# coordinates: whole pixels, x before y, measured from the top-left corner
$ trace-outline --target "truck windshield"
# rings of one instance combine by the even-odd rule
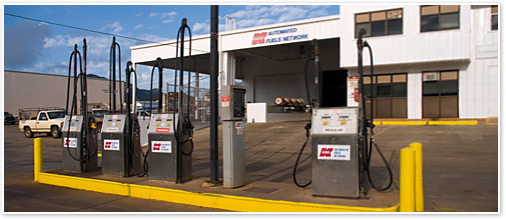
[[[65,112],[63,111],[59,111],[57,112],[48,112],[48,115],[50,119],[60,118],[64,118],[65,116]]]

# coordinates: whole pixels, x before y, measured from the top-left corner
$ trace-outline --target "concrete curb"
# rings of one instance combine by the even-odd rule
[[[39,183],[90,191],[147,199],[157,200],[176,203],[242,212],[399,212],[399,204],[393,207],[379,208],[332,205],[275,200],[271,200],[211,193],[197,193],[179,190],[148,186],[85,178],[39,172]]]

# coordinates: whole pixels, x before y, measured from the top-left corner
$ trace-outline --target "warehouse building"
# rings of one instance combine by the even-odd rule
[[[67,93],[67,83],[68,77],[61,75],[15,71],[5,70],[4,73],[4,111],[9,112],[17,117],[19,109],[26,108],[35,108],[54,107],[65,108]],[[94,103],[98,105],[109,103],[109,81],[105,79],[95,78],[88,78],[88,102],[91,106]],[[116,90],[117,96],[119,96],[119,89]],[[117,82],[117,89],[121,83]],[[77,96],[80,97],[80,92]],[[70,92],[72,93],[72,88]]]
[[[377,84],[373,88],[375,103],[374,114],[379,118],[426,119],[448,118],[479,119],[498,116],[499,109],[498,26],[498,6],[445,5],[425,6],[417,5],[399,6],[393,5],[377,6],[363,5],[359,6],[343,5],[339,15],[290,22],[223,32],[219,34],[220,74],[220,85],[242,84],[247,87],[248,111],[248,120],[255,118],[257,122],[310,117],[306,114],[284,114],[274,107],[274,100],[277,96],[303,98],[307,104],[306,85],[307,81],[311,98],[315,97],[314,66],[310,61],[307,67],[306,62],[311,56],[313,48],[312,40],[317,39],[321,48],[321,66],[324,76],[322,81],[336,84],[334,91],[328,91],[336,96],[339,103],[345,106],[357,105],[347,87],[347,76],[357,74],[357,50],[356,43],[358,30],[365,29],[367,33],[364,39],[371,45],[374,56],[374,77],[365,77],[366,89],[370,90],[371,80]],[[164,68],[175,69],[176,40],[154,44],[148,44],[131,47],[131,60],[136,65],[153,66],[157,57],[162,57]],[[192,64],[186,59],[186,70],[209,75],[209,51],[210,39],[208,35],[194,37],[192,43]],[[369,71],[368,51],[364,51],[365,74]],[[187,42],[184,53],[189,54]]]

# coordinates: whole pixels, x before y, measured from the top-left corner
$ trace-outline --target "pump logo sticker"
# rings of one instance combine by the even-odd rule
[[[64,137],[64,147],[77,148],[77,138],[68,138]]]
[[[318,145],[318,154],[317,159],[322,160],[350,160],[350,145]]]
[[[152,141],[151,144],[151,151],[154,153],[171,153],[171,145],[172,147],[171,141]]]
[[[265,43],[265,39],[267,35],[267,32],[262,32],[260,33],[255,33],[253,37],[252,44],[253,45],[259,44],[263,44]]]
[[[104,150],[112,150],[117,151],[121,150],[119,148],[120,144],[120,140],[112,140],[104,139]]]

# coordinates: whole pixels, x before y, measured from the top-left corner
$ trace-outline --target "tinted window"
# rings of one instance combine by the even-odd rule
[[[385,21],[383,20],[379,21],[375,21],[371,23],[371,36],[380,36],[385,35]]]
[[[498,16],[499,15],[495,14],[493,15],[492,16],[491,29],[494,30],[498,30]]]
[[[439,96],[439,82],[437,81],[428,81],[423,83],[423,96]]]
[[[458,81],[454,80],[450,81],[441,81],[441,95],[443,96],[458,95]]]
[[[366,30],[366,34],[364,35],[363,36],[363,37],[367,37],[371,35],[370,27],[369,23],[358,23],[360,24],[356,24],[355,33],[355,35],[358,39],[358,36],[359,30],[364,29]]]
[[[65,116],[65,112],[63,111],[59,112],[49,112],[48,115],[49,113],[49,118],[51,119],[60,118],[64,118]]]
[[[378,84],[377,87],[377,96],[380,97],[391,97],[391,85],[389,84]]]
[[[407,95],[407,87],[406,83],[393,83],[392,86],[392,97],[406,97]]]
[[[457,13],[452,13],[450,14],[441,14],[440,17],[440,28],[441,30],[446,29],[451,29],[458,28],[459,26],[459,14]]]
[[[440,30],[439,29],[439,15],[435,14],[437,15],[430,15],[422,16],[421,19],[421,32],[432,31]]]
[[[403,29],[402,24],[402,19],[391,19],[393,20],[388,20],[387,29],[388,27],[387,34],[389,35],[398,34],[402,34]]]
[[[41,113],[39,116],[38,120],[48,120],[47,117],[46,113]]]

